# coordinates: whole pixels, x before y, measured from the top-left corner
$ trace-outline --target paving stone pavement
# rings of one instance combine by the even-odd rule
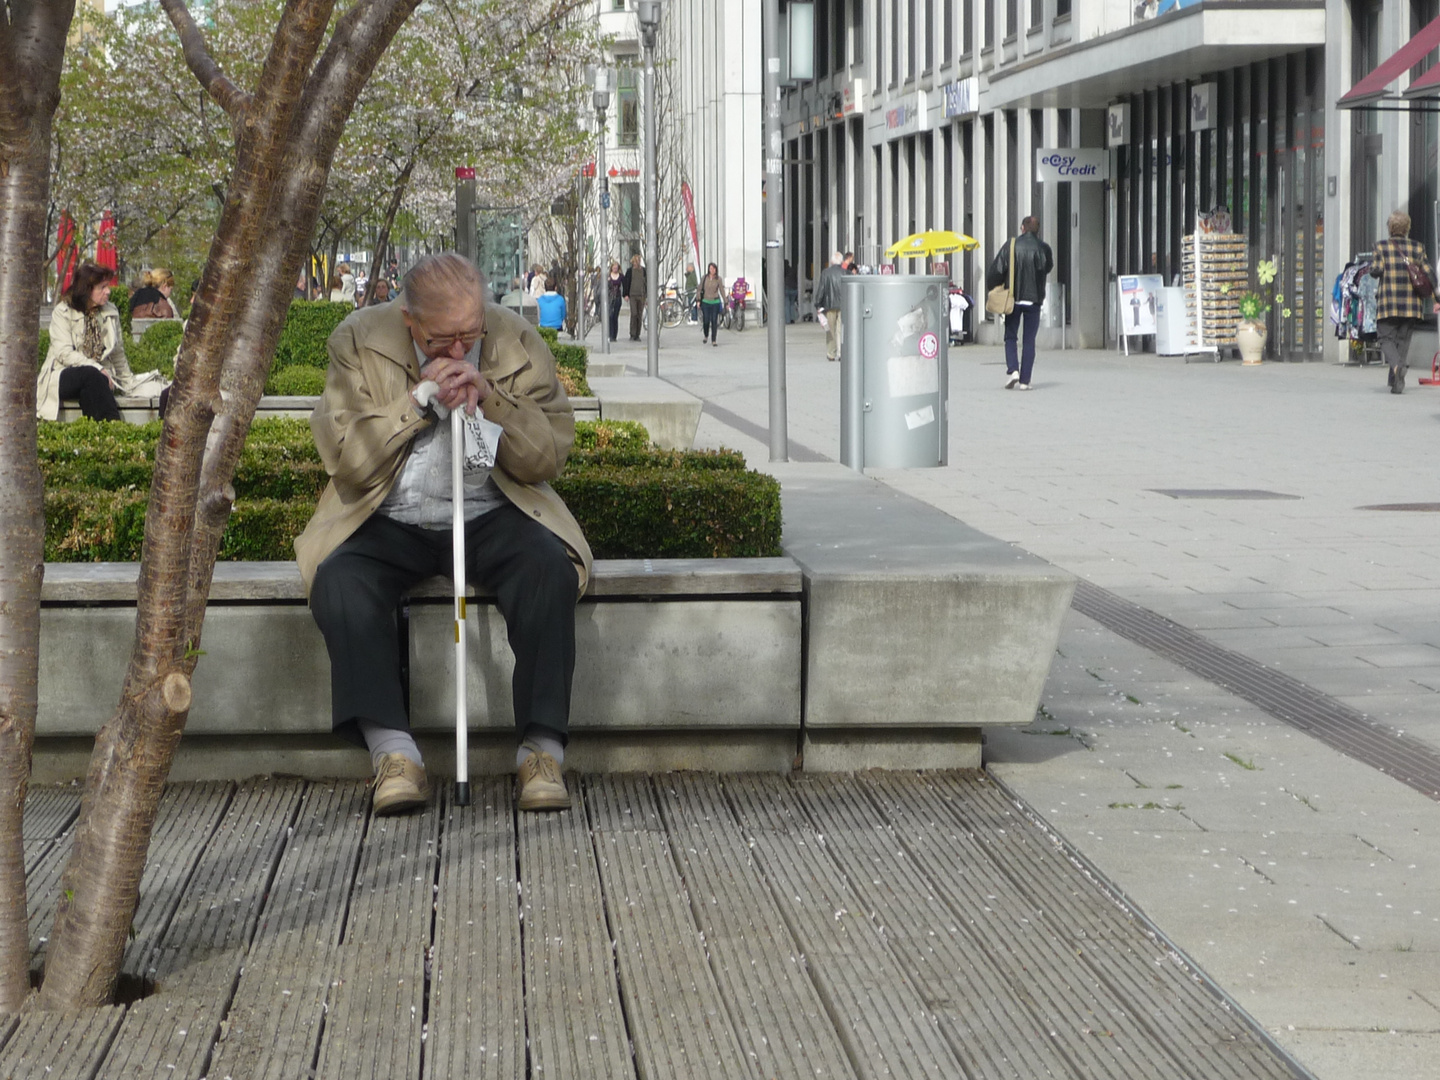
[[[1374,722],[1440,748],[1440,524],[1432,513],[1366,509],[1375,505],[1440,503],[1440,468],[1426,453],[1440,428],[1440,389],[1411,385],[1403,396],[1390,395],[1381,369],[1269,363],[1259,367],[1093,351],[1041,352],[1030,393],[1004,391],[1001,349],[968,346],[950,350],[949,466],[872,472],[877,478],[1358,710]],[[987,731],[987,767],[1093,867],[1122,891],[1317,1078],[1336,1080],[1440,1076],[1440,921],[1439,804],[1072,611],[1035,724],[1024,731]],[[740,448],[758,469],[768,462],[766,336],[762,330],[722,335],[720,349],[700,349],[694,329],[664,335],[660,374],[707,401],[696,444]],[[839,459],[839,365],[825,362],[820,329],[803,323],[788,329],[787,396],[792,459]],[[643,374],[645,353],[621,341],[617,356]],[[1176,497],[1163,491],[1229,493],[1233,497]]]

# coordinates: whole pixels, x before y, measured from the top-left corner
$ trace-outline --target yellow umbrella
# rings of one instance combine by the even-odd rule
[[[980,242],[969,236],[945,230],[912,234],[899,241],[885,251],[886,258],[907,257],[929,257],[933,255],[977,248]]]

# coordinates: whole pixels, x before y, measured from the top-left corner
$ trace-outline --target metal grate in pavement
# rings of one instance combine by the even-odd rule
[[[1299,500],[1299,496],[1259,489],[1149,489],[1153,492],[1177,499],[1249,500]]]
[[[1278,719],[1317,738],[1325,744],[1396,779],[1432,799],[1440,801],[1440,753],[1427,744],[1368,719],[1362,713],[1300,681],[1214,643],[1199,634],[1083,579],[1078,583],[1072,607],[1116,633],[1176,663],[1248,701]]]

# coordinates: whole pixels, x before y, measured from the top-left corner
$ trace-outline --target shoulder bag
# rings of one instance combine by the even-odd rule
[[[1404,260],[1411,285],[1416,294],[1423,299],[1431,296],[1434,291],[1433,283],[1423,266],[1407,257]]]
[[[1004,286],[997,286],[991,289],[987,294],[985,309],[987,313],[1008,315],[1014,311],[1015,239],[1010,240],[1008,283]]]

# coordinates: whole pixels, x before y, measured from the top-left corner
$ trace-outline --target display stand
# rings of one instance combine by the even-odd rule
[[[1190,355],[1209,353],[1218,362],[1220,348],[1235,346],[1235,333],[1240,323],[1239,296],[1248,286],[1249,278],[1246,239],[1241,233],[1198,233],[1183,238],[1183,266],[1185,297],[1190,321],[1190,332],[1186,347],[1186,362]]]

